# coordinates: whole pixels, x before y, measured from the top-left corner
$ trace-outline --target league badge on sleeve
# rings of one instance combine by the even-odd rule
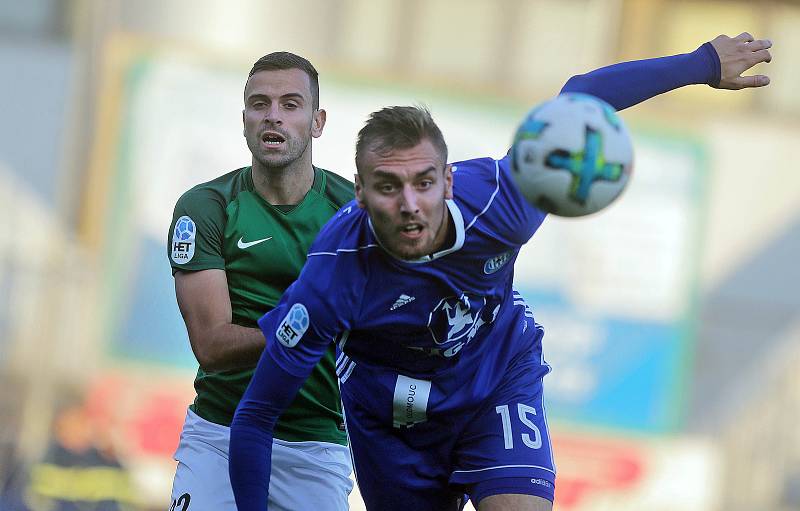
[[[196,225],[189,216],[181,216],[176,222],[174,227],[172,240],[171,253],[172,260],[177,264],[184,264],[191,261],[195,251]]]
[[[276,331],[276,337],[285,347],[292,348],[297,344],[307,330],[309,325],[309,315],[305,306],[299,303],[295,303],[281,322]]]

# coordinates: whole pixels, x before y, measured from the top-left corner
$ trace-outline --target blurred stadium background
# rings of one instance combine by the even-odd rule
[[[620,60],[690,51],[721,32],[732,36],[746,30],[774,40],[774,62],[757,70],[773,77],[768,89],[732,93],[693,86],[624,112],[636,140],[636,170],[632,185],[620,201],[602,214],[580,220],[549,219],[519,261],[516,282],[546,329],[545,352],[554,370],[545,383],[559,475],[556,510],[738,511],[800,509],[800,163],[796,152],[800,138],[800,67],[800,1],[579,0],[113,0],[0,0],[0,397],[0,510],[51,509],[53,500],[117,501],[130,510],[168,509],[175,448],[196,367],[176,305],[164,244],[175,199],[189,186],[250,163],[241,131],[241,93],[249,66],[265,52],[286,49],[308,57],[321,72],[321,103],[328,111],[328,126],[313,147],[315,164],[352,176],[355,133],[369,112],[387,104],[427,103],[451,144],[452,159],[505,153],[515,126],[530,106],[555,94],[569,76]]]

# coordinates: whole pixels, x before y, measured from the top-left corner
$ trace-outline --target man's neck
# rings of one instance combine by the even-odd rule
[[[313,185],[314,179],[314,170],[310,161],[298,161],[286,167],[265,167],[254,160],[252,170],[254,187],[259,195],[270,204],[277,205],[295,205],[301,202]]]

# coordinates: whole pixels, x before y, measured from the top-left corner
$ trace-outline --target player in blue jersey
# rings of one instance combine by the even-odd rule
[[[512,290],[513,266],[521,246],[531,238],[546,216],[523,199],[509,174],[509,159],[480,158],[447,165],[447,144],[427,110],[415,107],[389,107],[372,114],[359,134],[356,149],[356,200],[342,208],[318,234],[299,279],[287,290],[277,307],[258,321],[268,343],[250,385],[237,410],[231,430],[230,475],[239,511],[264,510],[268,488],[271,433],[275,421],[331,342],[339,346],[337,369],[357,480],[369,510],[457,510],[465,493],[481,510],[551,510],[555,484],[555,470],[542,395],[542,377],[550,370],[542,357],[542,331],[522,298]],[[741,71],[769,58],[768,41],[756,41],[744,34],[736,38],[718,38],[690,54],[612,66],[569,81],[564,90],[592,93],[621,109],[659,93],[693,82],[725,88],[766,85],[766,78],[741,78]]]

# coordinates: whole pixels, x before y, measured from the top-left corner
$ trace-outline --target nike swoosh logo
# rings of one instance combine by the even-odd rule
[[[242,235],[237,243],[238,248],[243,250],[258,244],[272,239],[272,237],[268,237],[263,239],[256,240],[248,242],[244,242]]]

